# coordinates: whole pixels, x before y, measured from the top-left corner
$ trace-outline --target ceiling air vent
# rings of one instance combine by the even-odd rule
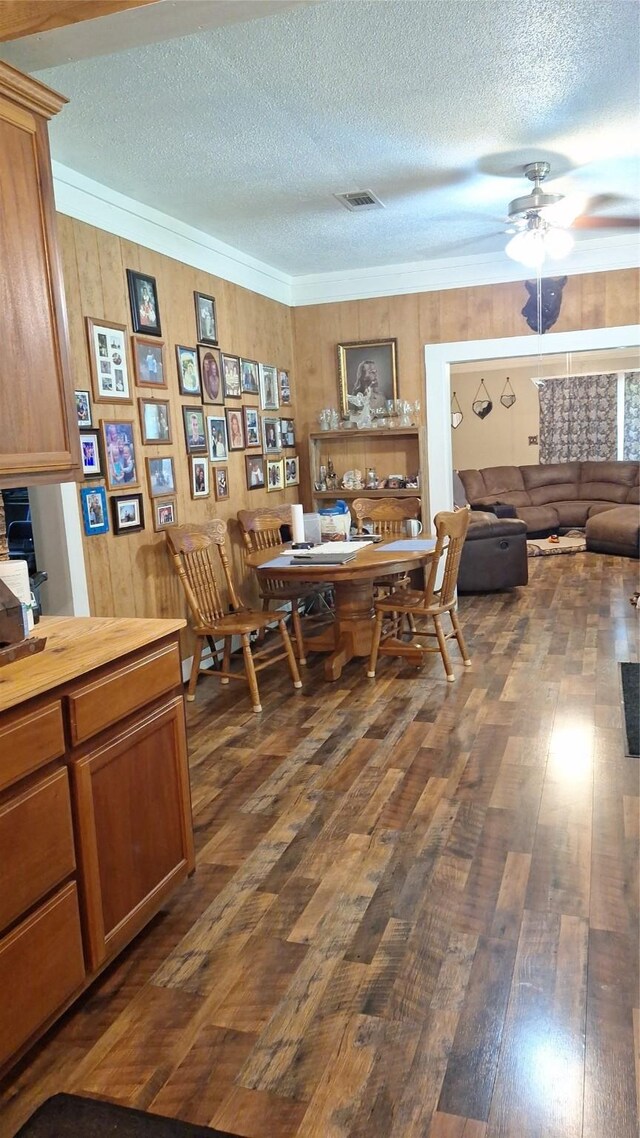
[[[369,190],[340,193],[334,195],[341,204],[350,211],[361,211],[384,208],[383,203]]]

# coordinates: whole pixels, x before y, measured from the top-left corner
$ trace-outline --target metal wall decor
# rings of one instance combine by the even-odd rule
[[[463,422],[463,415],[458,399],[454,390],[451,405],[451,425],[454,430]]]
[[[493,408],[493,402],[482,378],[471,408],[478,418],[483,419],[489,415]]]
[[[510,378],[507,376],[505,385],[502,393],[500,397],[500,401],[503,406],[508,409],[516,402],[516,395],[510,382]]]

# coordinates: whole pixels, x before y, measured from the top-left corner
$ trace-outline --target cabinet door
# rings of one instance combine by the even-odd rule
[[[61,481],[77,473],[77,441],[68,356],[66,320],[63,289],[55,235],[55,221],[46,118],[65,101],[56,97],[47,100],[43,86],[0,63],[0,195],[2,202],[2,224],[0,228],[0,400],[0,486],[48,480]],[[40,94],[44,92],[43,114],[38,113]]]
[[[194,860],[183,697],[177,696],[130,722],[124,731],[101,736],[97,747],[71,763],[77,813],[78,855],[85,934],[91,971],[117,952],[144,926],[176,883],[193,869]]]

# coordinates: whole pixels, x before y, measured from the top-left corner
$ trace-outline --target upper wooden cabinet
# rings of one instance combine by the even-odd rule
[[[75,479],[80,468],[62,275],[58,253],[47,122],[68,100],[0,61],[0,487]]]

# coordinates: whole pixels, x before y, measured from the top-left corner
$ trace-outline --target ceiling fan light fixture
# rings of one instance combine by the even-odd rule
[[[529,219],[528,228],[516,234],[506,245],[505,252],[510,258],[531,268],[540,268],[547,257],[553,259],[560,259],[566,256],[573,247],[574,241],[570,233],[564,230],[551,227],[538,216]]]

